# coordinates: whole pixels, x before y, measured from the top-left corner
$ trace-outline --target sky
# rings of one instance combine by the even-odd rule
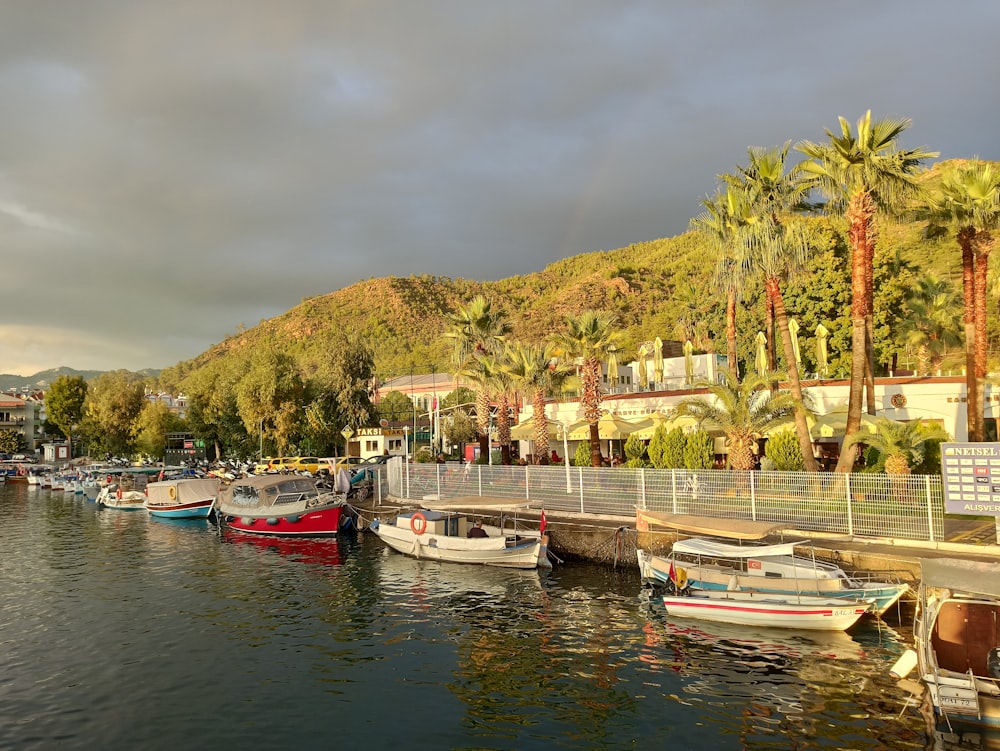
[[[562,258],[682,234],[718,183],[717,176],[745,163],[748,147],[823,140],[841,117],[910,118],[901,145],[940,151],[940,158],[1000,159],[1000,4],[994,0],[860,2],[528,0],[71,0],[0,0],[0,273],[6,281],[0,300],[0,372],[25,376],[60,365],[81,370],[164,368],[192,358],[239,330],[280,314],[307,299],[371,278],[424,274],[485,281],[532,273]]]

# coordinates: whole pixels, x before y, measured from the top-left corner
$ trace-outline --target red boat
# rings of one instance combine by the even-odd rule
[[[218,497],[218,508],[221,524],[248,534],[294,537],[334,536],[338,532],[346,499],[345,494],[318,488],[315,480],[297,475],[261,475],[237,479],[221,490]]]

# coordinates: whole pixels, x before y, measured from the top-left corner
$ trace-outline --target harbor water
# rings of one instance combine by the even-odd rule
[[[18,485],[0,486],[0,749],[315,749],[332,747],[382,749],[923,749],[932,744],[921,716],[887,672],[909,643],[908,618],[861,622],[847,634],[806,634],[671,620],[639,584],[636,570],[567,562],[549,571],[519,572],[416,560],[390,551],[371,534],[314,540],[264,540],[224,534],[206,521],[163,521],[139,512],[99,509],[82,496]]]

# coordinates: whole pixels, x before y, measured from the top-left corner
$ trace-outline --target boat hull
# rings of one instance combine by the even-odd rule
[[[211,515],[214,504],[214,498],[203,501],[170,505],[154,505],[147,502],[146,507],[150,514],[155,517],[176,519],[189,518],[207,518]]]
[[[325,537],[334,536],[338,533],[343,511],[343,504],[323,508],[313,509],[304,512],[263,514],[230,513],[220,508],[221,519],[226,526],[234,530],[254,535],[293,537]]]
[[[830,631],[843,631],[851,627],[871,607],[866,603],[844,603],[826,598],[787,597],[744,592],[722,593],[700,591],[684,595],[662,595],[664,606],[669,615],[723,623],[752,625],[764,627]]]

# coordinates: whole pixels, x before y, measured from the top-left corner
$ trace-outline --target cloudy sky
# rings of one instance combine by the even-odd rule
[[[0,298],[0,372],[27,375],[57,365],[85,369],[165,367],[195,356],[237,330],[286,311],[304,299],[374,277],[426,274],[492,280],[540,270],[560,258],[683,233],[720,174],[745,161],[747,147],[822,138],[844,116],[853,122],[870,107],[875,117],[911,117],[903,146],[926,146],[945,157],[1000,159],[1000,53],[996,43],[1000,6],[996,0],[858,2],[529,0],[0,0],[0,242],[4,290]]]

